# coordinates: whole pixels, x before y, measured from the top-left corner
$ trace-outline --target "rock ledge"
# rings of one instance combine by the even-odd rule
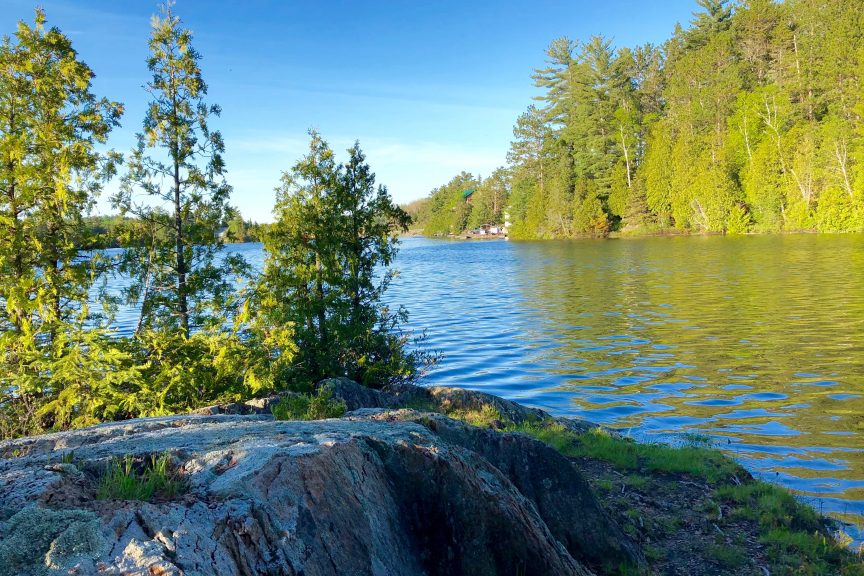
[[[329,383],[354,411],[343,418],[311,422],[275,421],[264,413],[267,401],[245,410],[212,408],[203,414],[134,420],[0,443],[0,574],[246,575],[261,574],[454,575],[458,574],[591,575],[598,566],[643,563],[637,549],[601,508],[578,468],[551,448],[524,435],[477,428],[439,414],[399,407],[423,400],[458,408],[491,405],[513,422],[546,414],[488,395],[459,390],[410,388],[373,393],[347,381]],[[98,478],[110,460],[130,455],[138,459],[169,452],[186,486],[180,497],[143,502],[95,499]]]

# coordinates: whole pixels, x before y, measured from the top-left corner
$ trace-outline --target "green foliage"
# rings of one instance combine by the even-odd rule
[[[717,543],[709,546],[707,550],[708,557],[724,568],[734,570],[742,568],[747,562],[747,558],[744,551],[738,547],[721,543]]]
[[[734,512],[738,515],[758,522],[767,529],[774,529],[778,528],[800,530],[807,532],[817,531],[821,526],[820,517],[810,508],[802,505],[787,491],[782,488],[763,482],[752,482],[745,484],[721,487],[716,493],[719,499],[739,505]]]
[[[104,272],[104,260],[97,255],[81,255],[77,249],[87,243],[84,216],[90,210],[104,182],[113,172],[117,154],[99,151],[119,119],[123,107],[91,93],[92,70],[80,60],[69,39],[55,28],[45,29],[45,13],[37,9],[34,26],[21,22],[13,38],[5,37],[0,44],[0,113],[4,119],[0,134],[0,334],[0,431],[5,436],[30,433],[65,424],[69,415],[57,414],[52,405],[70,384],[79,385],[83,374],[99,375],[116,368],[116,357],[106,347],[106,332],[99,311],[91,309],[88,296]]]
[[[684,473],[703,478],[712,482],[727,480],[740,472],[739,466],[716,450],[686,445],[676,448],[661,444],[646,444],[615,437],[599,428],[581,436],[573,455],[581,455],[608,460],[622,469],[641,469],[670,473]]]
[[[486,404],[477,410],[458,410],[446,412],[446,415],[452,418],[460,420],[474,426],[486,428],[492,427],[496,423],[499,425],[503,424],[505,420],[499,411],[491,405]]]
[[[0,43],[0,115],[7,120],[0,128],[0,372],[0,438],[94,424],[106,420],[175,413],[219,402],[240,401],[288,387],[308,388],[325,376],[347,376],[376,387],[415,374],[425,355],[407,351],[408,337],[399,330],[407,312],[389,309],[379,302],[394,273],[378,274],[379,267],[388,269],[396,252],[396,234],[406,229],[410,219],[375,181],[357,145],[344,166],[324,163],[320,172],[304,161],[283,183],[280,223],[266,229],[248,222],[229,204],[221,135],[209,126],[220,107],[204,103],[207,90],[190,32],[183,28],[169,1],[153,22],[147,64],[152,75],[145,88],[152,97],[119,191],[111,200],[120,213],[109,218],[88,215],[105,180],[113,174],[119,155],[100,151],[123,108],[90,92],[92,71],[79,60],[68,39],[56,29],[46,29],[44,13],[37,11],[35,25],[20,24],[15,36]],[[222,253],[223,241],[254,241],[266,232],[271,259],[259,284],[242,258]],[[141,310],[133,337],[121,337],[109,329],[116,306],[122,303]],[[121,299],[109,297],[105,287],[114,272],[132,278]],[[499,178],[486,195],[494,210],[500,210],[505,181]],[[123,246],[118,259],[80,249]],[[312,196],[302,193],[304,178]]]
[[[478,196],[477,189],[480,181],[470,173],[462,172],[446,184],[434,190],[424,204],[418,209],[415,220],[416,224],[423,229],[423,233],[428,236],[445,236],[449,234],[458,234],[466,229],[472,218],[473,205],[467,203],[464,193],[469,190],[475,190],[473,196]],[[472,196],[471,202],[475,202]]]
[[[810,533],[775,528],[759,539],[768,546],[769,556],[778,572],[787,574],[802,573],[820,576],[849,575],[859,576],[864,575],[864,563],[839,546],[829,537],[821,533]]]
[[[139,462],[131,455],[114,459],[109,463],[107,469],[100,480],[97,492],[97,499],[128,500],[149,501],[155,497],[170,498],[177,496],[183,490],[183,483],[178,474],[172,467],[171,455],[167,452],[159,455],[150,455],[149,461]]]
[[[221,326],[231,309],[234,294],[232,278],[245,270],[241,257],[221,255],[222,241],[217,232],[226,218],[231,189],[225,180],[224,145],[220,132],[210,129],[209,118],[220,115],[220,107],[204,103],[207,87],[201,76],[200,56],[192,45],[192,35],[172,12],[170,3],[164,6],[162,16],[153,19],[147,64],[152,76],[145,88],[153,98],[148,107],[136,147],[128,159],[121,190],[114,196],[113,203],[123,217],[134,216],[121,230],[120,239],[125,248],[119,270],[134,280],[125,292],[127,304],[139,306],[141,311],[137,330],[181,331],[187,338],[195,328]]]
[[[735,204],[728,213],[725,228],[726,233],[730,235],[737,235],[747,233],[751,224],[751,218],[745,207],[739,204]]]
[[[245,340],[235,333],[220,331],[197,332],[186,338],[182,333],[146,330],[129,341],[138,375],[134,381],[126,381],[116,388],[110,397],[116,404],[114,417],[134,417],[172,414],[215,403],[241,401],[256,393],[272,391],[272,378],[269,373],[269,367],[273,362],[266,349],[257,339]]]
[[[739,482],[741,469],[734,462],[717,451],[709,448],[705,438],[687,436],[680,448],[654,444],[642,444],[618,437],[598,428],[579,434],[551,420],[508,427],[508,431],[525,433],[547,444],[568,457],[585,457],[607,461],[620,470],[662,473],[687,474],[704,479],[713,485],[713,500],[709,500],[712,510],[720,500],[733,508],[729,515],[737,521],[746,520],[758,523],[761,542],[768,546],[773,573],[787,574],[840,575],[864,575],[864,565],[858,557],[833,540],[826,530],[823,519],[811,508],[799,502],[785,489],[759,481]],[[744,564],[741,548],[717,543],[705,551],[718,564],[732,570]],[[642,476],[634,485],[643,487],[647,484]],[[624,482],[634,486],[629,476]],[[611,485],[599,486],[608,491]]]
[[[731,2],[724,0],[701,0],[688,29],[679,28],[662,47],[649,46],[613,48],[611,41],[599,35],[580,43],[563,37],[552,41],[546,52],[547,65],[533,74],[542,107],[532,106],[516,120],[509,159],[511,235],[516,238],[602,236],[607,232],[650,233],[672,228],[688,232],[741,234],[749,232],[809,231],[842,232],[864,230],[864,91],[861,84],[864,56],[859,37],[864,24],[859,4],[842,0],[822,2]],[[441,189],[436,189],[424,207],[425,232],[430,235],[459,231],[453,219],[461,215],[452,203],[439,200]],[[475,204],[472,225],[486,219],[487,209]]]
[[[295,354],[284,375],[289,387],[304,387],[328,377],[345,376],[369,386],[378,387],[414,375],[423,359],[422,354],[407,351],[408,337],[399,329],[406,316],[405,309],[391,310],[380,302],[395,273],[389,269],[397,250],[397,233],[407,230],[410,217],[393,203],[385,187],[375,185],[375,179],[358,144],[350,148],[347,164],[337,165],[332,151],[316,132],[312,132],[309,153],[283,175],[281,187],[277,190],[276,221],[270,228],[264,243],[266,258],[264,271],[250,309],[263,326],[294,331]],[[381,275],[376,271],[379,266],[385,270]]]
[[[543,422],[539,423],[525,423],[509,427],[507,431],[523,433],[527,434],[547,444],[559,452],[566,455],[570,455],[574,447],[578,435],[562,425],[552,422]]]
[[[573,217],[573,231],[577,234],[585,234],[593,236],[603,237],[607,235],[610,228],[610,224],[607,213],[604,211],[601,200],[596,194],[588,192],[584,196],[576,205]]]
[[[343,399],[334,399],[332,390],[322,386],[315,395],[308,395],[291,393],[285,396],[270,409],[276,420],[315,420],[340,417],[345,414],[347,407]]]
[[[472,229],[487,225],[504,225],[504,211],[510,196],[510,178],[506,169],[498,167],[489,177],[478,184],[471,199],[470,212],[466,228]]]
[[[718,451],[712,449],[686,444],[678,448],[660,444],[652,444],[640,443],[614,435],[601,428],[595,428],[583,434],[578,434],[557,423],[544,422],[540,423],[525,424],[510,428],[514,431],[526,433],[548,444],[563,454],[573,457],[587,457],[608,461],[620,470],[644,470],[656,472],[687,474],[699,477],[711,482],[717,482],[731,478],[740,472],[739,466]]]
[[[716,491],[716,497],[732,506],[731,516],[758,522],[762,534],[761,541],[767,545],[772,563],[779,573],[802,573],[818,575],[864,575],[864,564],[826,534],[822,518],[811,508],[799,502],[785,489],[760,481],[753,481],[744,484],[718,487]]]

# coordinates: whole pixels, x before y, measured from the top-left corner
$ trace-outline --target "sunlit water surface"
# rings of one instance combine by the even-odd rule
[[[395,265],[401,272],[387,296],[389,302],[409,308],[409,328],[427,335],[425,346],[444,354],[441,362],[425,377],[425,384],[475,388],[545,409],[556,415],[580,417],[614,427],[643,440],[675,441],[682,432],[704,433],[758,476],[787,486],[820,509],[852,524],[847,529],[858,539],[864,514],[864,271],[864,236],[699,237],[557,242],[453,242],[405,238]],[[262,260],[260,244],[233,246],[259,267]],[[134,327],[134,313],[119,318],[125,331]]]

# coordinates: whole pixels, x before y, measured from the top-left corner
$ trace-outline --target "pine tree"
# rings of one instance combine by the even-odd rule
[[[238,256],[217,256],[223,245],[218,231],[224,222],[231,190],[225,179],[224,145],[220,132],[210,129],[210,118],[220,116],[220,107],[204,103],[207,87],[201,76],[200,56],[192,45],[192,33],[183,27],[168,2],[163,8],[162,16],[153,18],[147,65],[153,77],[145,87],[151,97],[137,145],[130,157],[122,189],[114,198],[114,206],[137,219],[124,230],[126,250],[122,271],[135,280],[126,293],[127,300],[140,306],[141,312],[137,333],[147,329],[169,332],[178,329],[187,339],[194,329],[224,325],[234,292],[231,276],[244,268]]]

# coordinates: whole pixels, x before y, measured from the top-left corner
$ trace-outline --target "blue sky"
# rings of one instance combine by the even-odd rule
[[[686,24],[696,6],[693,0],[639,1],[634,0],[580,1],[350,1],[178,0],[175,11],[195,35],[195,46],[203,56],[202,67],[209,90],[208,102],[221,104],[224,115],[213,123],[226,139],[229,182],[235,187],[232,202],[250,219],[269,222],[279,175],[305,152],[308,128],[318,129],[339,155],[358,138],[378,179],[400,203],[420,197],[462,170],[486,175],[504,163],[515,119],[537,93],[530,80],[531,70],[544,64],[544,48],[557,36],[585,39],[600,32],[621,46],[664,41],[678,21]],[[42,1],[49,23],[69,34],[82,59],[95,70],[94,92],[126,104],[123,126],[112,134],[110,145],[123,152],[131,148],[143,118],[146,96],[141,87],[149,79],[145,63],[151,15],[158,3],[142,0]],[[12,33],[18,19],[32,20],[34,1],[4,0],[0,33]]]

